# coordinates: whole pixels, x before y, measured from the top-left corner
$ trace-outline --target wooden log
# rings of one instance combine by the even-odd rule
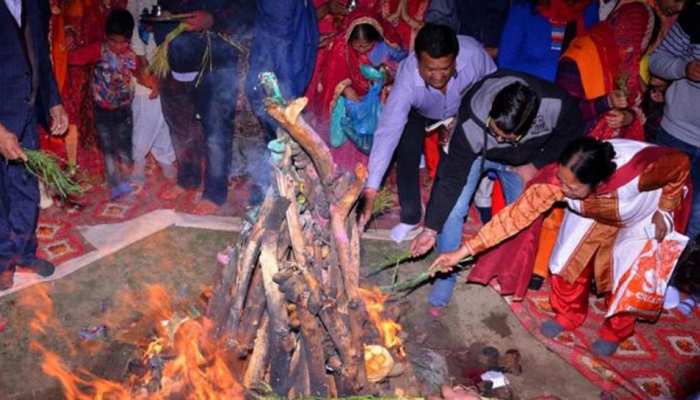
[[[303,341],[300,337],[297,341],[290,363],[290,378],[292,385],[288,394],[288,398],[305,398],[311,396],[311,391],[308,370],[308,362],[305,351],[303,349]]]
[[[219,279],[212,296],[208,303],[206,315],[212,321],[213,325],[212,333],[214,337],[220,337],[231,306],[231,298],[230,293],[232,288],[236,281],[237,271],[238,251],[238,247],[236,246],[227,265],[223,269],[221,275],[221,279]]]
[[[345,283],[345,288],[349,297],[354,299],[358,297],[357,289],[359,288],[359,264],[353,265],[350,242],[347,231],[346,222],[350,211],[356,202],[364,186],[367,176],[367,170],[362,164],[358,164],[356,168],[356,179],[345,194],[343,194],[339,201],[331,206],[330,212],[331,218],[331,230],[339,260]]]
[[[261,268],[256,268],[249,288],[241,318],[241,322],[235,332],[230,332],[233,336],[233,346],[239,358],[245,358],[253,350],[255,339],[262,321],[265,314],[266,300],[265,293],[262,281],[262,275]]]
[[[307,98],[302,97],[295,100],[285,107],[273,102],[268,102],[266,106],[268,114],[274,118],[307,153],[319,172],[321,183],[325,185],[330,185],[335,176],[335,166],[329,148],[316,132],[304,121],[300,114],[308,102]]]
[[[276,229],[271,229],[267,231],[262,243],[260,255],[260,262],[262,270],[263,283],[267,300],[267,312],[270,319],[269,329],[270,375],[270,384],[276,394],[284,396],[289,390],[289,370],[291,357],[290,352],[295,345],[289,346],[290,342],[295,342],[289,329],[289,323],[284,295],[277,284],[273,281],[273,277],[280,272],[277,255],[277,246],[280,223]]]
[[[269,341],[269,318],[266,312],[264,312],[262,318],[255,340],[254,347],[249,359],[243,379],[243,384],[245,388],[250,388],[259,382],[263,381],[270,364]]]
[[[304,306],[298,306],[297,310],[297,314],[301,323],[301,330],[303,342],[303,349],[306,355],[307,365],[311,395],[323,397],[334,396],[330,391],[326,377],[325,368],[325,362],[323,344],[323,340],[325,333],[320,326],[317,318]]]
[[[234,285],[232,285],[227,294],[230,298],[227,317],[224,329],[228,332],[234,332],[238,327],[249,283],[250,277],[255,266],[255,262],[260,245],[261,240],[271,211],[274,204],[274,197],[271,190],[269,190],[258,212],[258,217],[250,232],[245,242],[245,246],[241,251],[237,260],[236,271],[237,278]]]

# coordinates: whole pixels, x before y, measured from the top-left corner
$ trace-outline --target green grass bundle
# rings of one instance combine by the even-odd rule
[[[410,292],[414,290],[431,279],[430,271],[424,271],[411,278],[400,282],[395,281],[390,285],[380,287],[380,290],[386,293],[405,292]],[[471,264],[474,258],[470,256],[462,260],[452,270],[454,273],[468,268]]]
[[[28,158],[25,164],[26,169],[35,176],[50,190],[65,198],[69,196],[79,196],[83,194],[83,190],[79,183],[75,181],[61,168],[62,160],[53,154],[35,150],[23,149]]]
[[[384,213],[395,205],[391,191],[386,188],[384,188],[377,193],[373,206],[372,215],[376,216],[380,215]]]
[[[152,73],[157,77],[162,79],[166,77],[170,71],[170,67],[168,59],[168,49],[171,42],[178,36],[187,30],[188,26],[184,23],[180,23],[176,28],[169,32],[162,43],[158,47],[149,68],[151,73]]]

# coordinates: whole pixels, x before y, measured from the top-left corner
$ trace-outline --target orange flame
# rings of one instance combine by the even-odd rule
[[[155,327],[156,337],[148,343],[140,340],[144,350],[143,359],[147,366],[150,359],[168,353],[162,372],[159,392],[149,394],[144,384],[153,377],[149,370],[143,378],[130,378],[131,382],[126,383],[110,381],[96,376],[91,372],[81,369],[73,371],[60,356],[44,347],[35,337],[30,348],[43,356],[42,367],[43,372],[59,381],[63,388],[65,398],[69,400],[93,400],[167,399],[173,396],[193,399],[212,400],[235,398],[243,398],[243,389],[227,364],[223,347],[209,338],[207,321],[202,319],[191,319],[178,311],[174,311],[174,306],[167,291],[162,287],[154,285],[141,292],[148,300],[137,302],[133,300],[136,296],[125,296],[128,304],[137,305],[151,325]],[[31,324],[32,333],[36,336],[52,334],[56,330],[64,331],[53,316],[53,306],[47,289],[39,285],[40,289],[19,303],[30,308],[35,316]],[[63,335],[64,342],[71,343],[67,336]]]
[[[403,357],[405,353],[402,342],[399,335],[402,329],[401,325],[395,321],[383,318],[384,304],[390,295],[382,293],[380,289],[375,287],[370,289],[359,288],[359,292],[360,296],[364,303],[370,319],[381,334],[385,347],[389,349],[396,348],[398,354]]]

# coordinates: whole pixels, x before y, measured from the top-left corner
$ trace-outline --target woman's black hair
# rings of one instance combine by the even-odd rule
[[[560,156],[559,163],[568,167],[580,182],[589,185],[592,189],[600,183],[610,178],[617,168],[616,164],[613,160],[616,154],[612,145],[608,142],[599,140],[589,137],[583,137],[575,140],[567,146]]]
[[[540,98],[532,89],[523,83],[519,82],[514,82],[499,91],[496,95],[489,113],[489,117],[493,120],[497,127],[507,133],[511,133],[517,136],[522,136],[526,134],[530,128],[537,114],[540,103]]]
[[[425,53],[432,58],[443,58],[451,55],[455,57],[459,54],[459,44],[456,33],[449,26],[431,23],[427,23],[421,28],[416,37],[414,44],[414,50],[416,55],[420,57],[420,53]]]
[[[105,26],[105,31],[107,35],[118,35],[126,38],[131,39],[135,23],[131,13],[125,9],[115,9],[108,14]]]
[[[351,33],[348,41],[352,42],[356,40],[362,40],[373,43],[382,40],[382,36],[380,32],[372,25],[367,23],[361,23],[354,27]]]

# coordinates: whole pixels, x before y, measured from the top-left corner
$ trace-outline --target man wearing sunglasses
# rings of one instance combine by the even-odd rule
[[[442,159],[427,208],[424,229],[412,242],[411,251],[416,256],[427,253],[437,242],[438,253],[453,251],[460,246],[463,223],[476,188],[486,172],[493,171],[501,181],[507,202],[513,202],[521,193],[525,183],[531,179],[541,167],[556,160],[568,143],[584,134],[584,126],[576,100],[551,83],[529,75],[505,70],[500,70],[477,83],[462,99],[456,129],[447,149],[447,155]],[[429,297],[432,314],[439,314],[439,308],[448,305],[456,279],[453,273],[437,280]]]

